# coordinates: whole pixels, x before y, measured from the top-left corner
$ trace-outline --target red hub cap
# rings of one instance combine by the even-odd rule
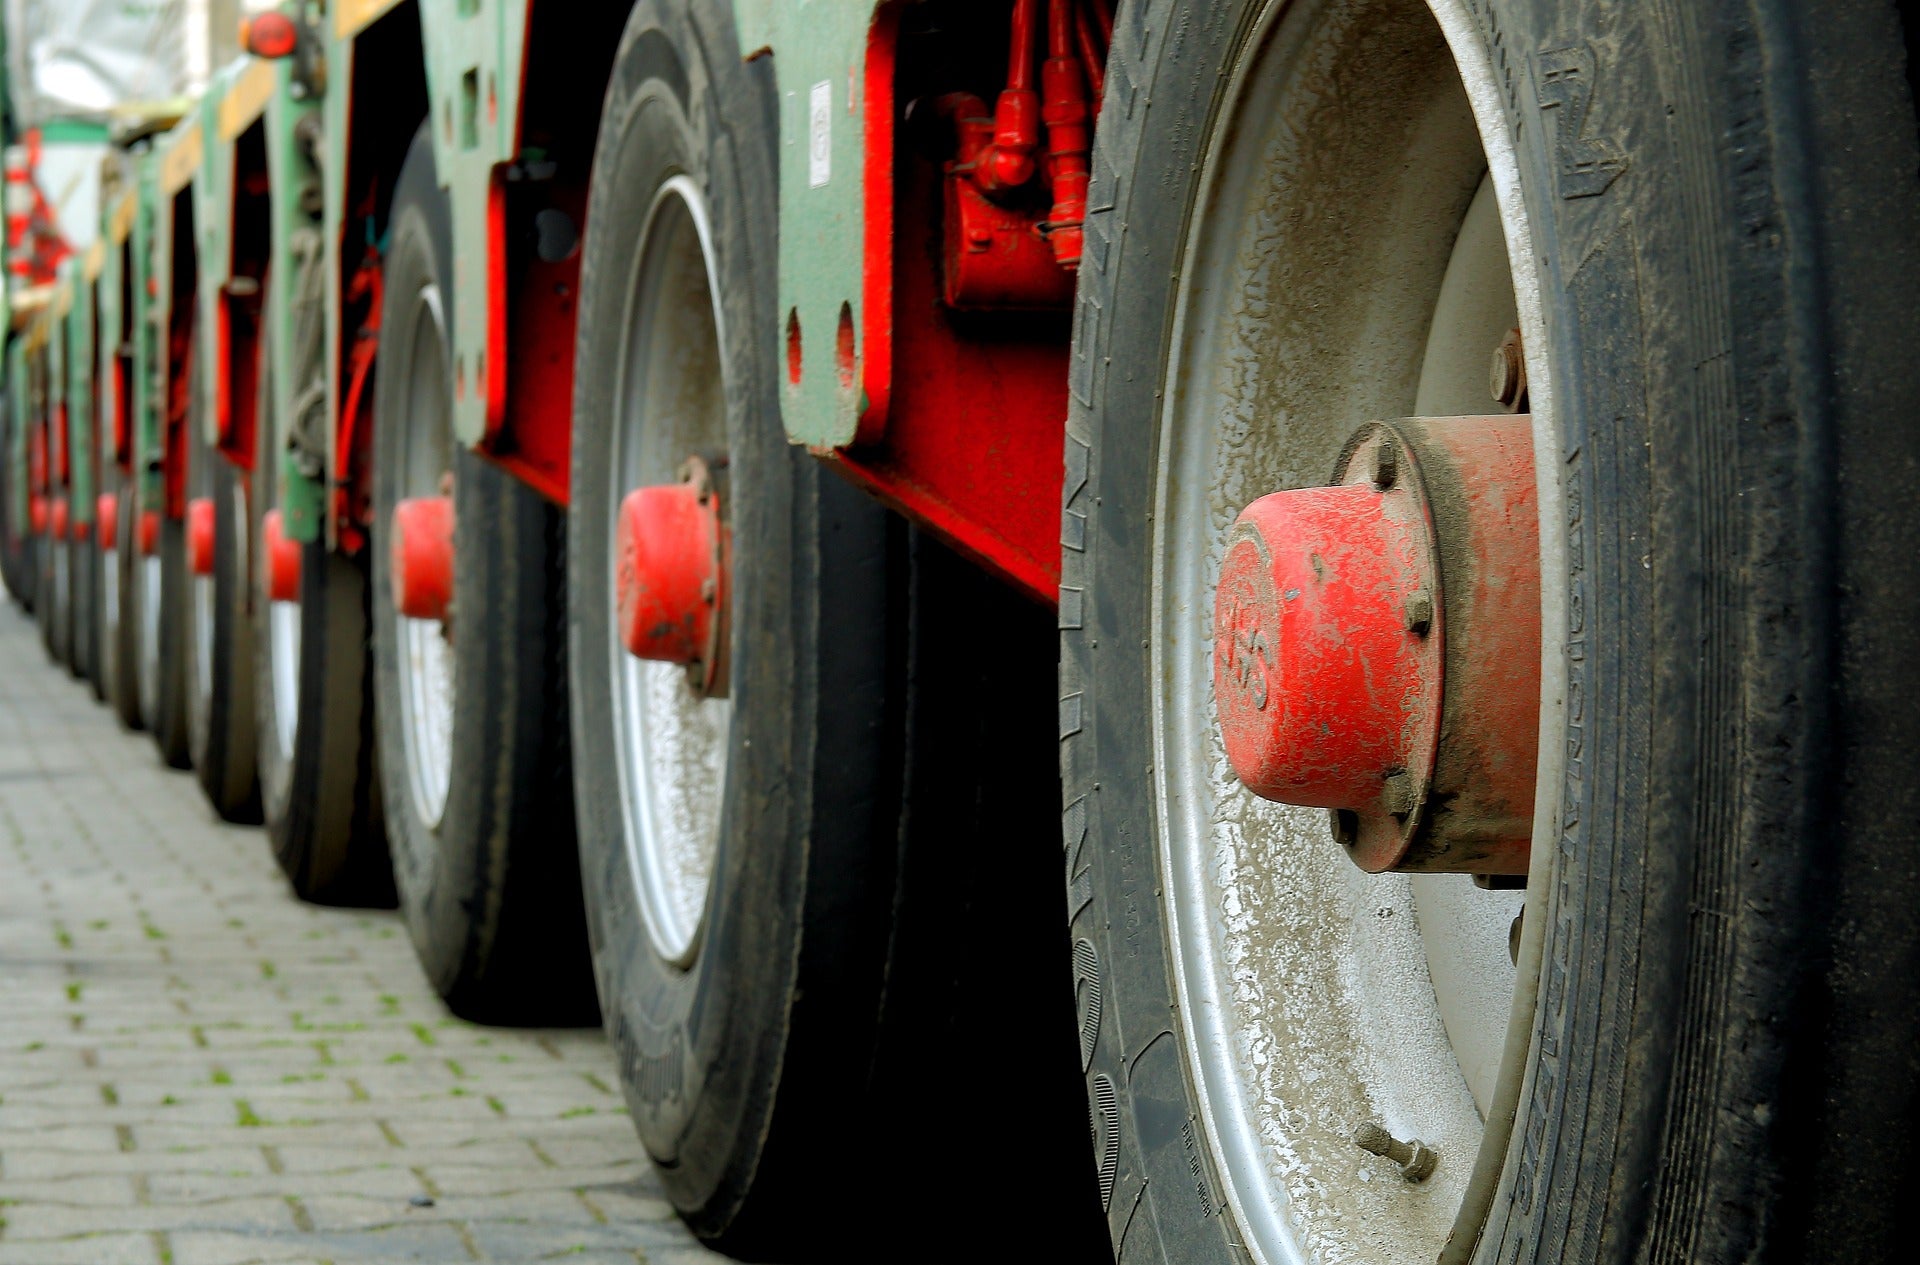
[[[390,576],[392,600],[398,613],[406,618],[445,621],[451,605],[453,586],[453,549],[454,511],[451,496],[432,496],[401,500],[395,507],[391,522]]]
[[[186,535],[188,558],[191,573],[196,576],[212,576],[214,567],[215,525],[213,501],[209,498],[196,498],[188,502],[186,516]]]
[[[64,541],[67,537],[69,529],[69,505],[66,498],[55,498],[52,503],[50,513],[50,533],[55,540]]]
[[[261,533],[263,577],[270,602],[295,602],[299,600],[301,569],[301,546],[285,536],[281,511],[274,509],[263,516]]]
[[[619,507],[616,547],[617,626],[623,646],[636,657],[687,665],[694,688],[706,694],[724,689],[725,616],[730,566],[730,535],[721,517],[720,495],[704,462],[690,459],[682,483],[641,487],[628,493]]]
[[[49,511],[48,498],[37,494],[29,498],[29,523],[31,534],[37,536],[44,535],[48,527]]]
[[[1226,753],[1240,780],[1265,799],[1333,809],[1335,835],[1363,869],[1524,873],[1530,839],[1539,703],[1538,528],[1529,417],[1503,416],[1412,420],[1364,427],[1349,443],[1333,486],[1276,492],[1249,504],[1232,529],[1215,600],[1215,697]]]
[[[97,498],[95,513],[98,529],[100,547],[104,550],[111,551],[117,547],[118,498],[111,494],[103,494]]]
[[[157,552],[160,530],[160,515],[158,511],[148,510],[141,512],[137,525],[137,542],[138,552],[143,556],[152,556]]]

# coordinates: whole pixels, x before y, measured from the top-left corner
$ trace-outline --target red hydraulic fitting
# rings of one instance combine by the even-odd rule
[[[212,498],[201,497],[190,500],[186,508],[186,542],[190,572],[196,576],[212,576],[214,568],[215,536],[215,507]]]
[[[29,499],[29,524],[31,535],[38,536],[46,534],[48,528],[49,512],[48,498],[40,494],[34,494]]]
[[[143,510],[137,522],[137,551],[143,557],[151,557],[157,552],[160,532],[161,516],[157,510]]]
[[[720,494],[705,463],[696,458],[688,461],[681,483],[635,488],[622,500],[618,515],[615,568],[619,635],[624,648],[636,657],[686,665],[694,690],[704,694],[725,692],[726,613],[730,575],[730,532],[721,519]]]
[[[1334,834],[1362,869],[1524,874],[1530,846],[1540,698],[1538,524],[1529,416],[1501,417],[1412,419],[1365,426],[1349,441],[1333,486],[1276,492],[1249,504],[1231,530],[1216,597],[1214,669],[1216,705],[1229,762],[1249,790],[1268,799],[1333,809]]]
[[[117,529],[119,503],[116,494],[101,494],[96,501],[95,516],[98,527],[98,537],[101,549],[107,551],[115,550],[118,544]]]
[[[450,496],[429,496],[401,500],[395,507],[391,518],[390,589],[395,610],[405,618],[444,621],[452,605],[455,510]]]
[[[63,541],[67,539],[69,524],[69,505],[65,497],[52,499],[49,515],[49,533],[54,540]]]
[[[1083,247],[1083,229],[1090,176],[1091,127],[1086,85],[1076,49],[1072,0],[1049,0],[1049,58],[1042,67],[1043,115],[1047,130],[1048,169],[1054,202],[1044,229],[1060,267],[1077,270]]]
[[[269,600],[276,602],[297,602],[300,598],[302,555],[301,544],[285,537],[281,510],[275,509],[267,512],[262,518],[261,533],[263,577]]]

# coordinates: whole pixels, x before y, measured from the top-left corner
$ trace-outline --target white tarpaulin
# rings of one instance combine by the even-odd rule
[[[9,79],[17,118],[23,127],[39,126],[57,119],[104,120],[109,110],[123,103],[161,101],[188,91],[188,49],[185,34],[190,15],[205,17],[206,0],[5,0]]]

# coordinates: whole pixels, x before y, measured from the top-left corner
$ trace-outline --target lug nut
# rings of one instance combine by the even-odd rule
[[[1374,449],[1373,457],[1372,482],[1380,488],[1390,488],[1396,482],[1398,471],[1398,456],[1396,444],[1389,438],[1382,438]]]
[[[1508,331],[1494,351],[1491,360],[1489,378],[1490,394],[1495,401],[1508,408],[1516,408],[1526,396],[1527,388],[1523,348],[1518,329]]]
[[[1431,628],[1433,616],[1433,604],[1431,594],[1423,589],[1413,591],[1406,599],[1404,613],[1408,630],[1420,636],[1426,636]]]
[[[1437,1168],[1437,1154],[1418,1139],[1408,1143],[1394,1138],[1384,1127],[1374,1122],[1366,1122],[1357,1127],[1353,1134],[1354,1143],[1370,1153],[1389,1159],[1399,1166],[1407,1181],[1417,1183],[1426,1180]]]

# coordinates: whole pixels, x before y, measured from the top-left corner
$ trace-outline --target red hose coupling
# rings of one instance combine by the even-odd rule
[[[1283,803],[1331,808],[1335,837],[1363,869],[1524,874],[1529,853],[1540,699],[1538,524],[1529,416],[1414,419],[1364,426],[1349,442],[1333,486],[1272,493],[1246,507],[1230,533],[1215,604],[1215,697],[1226,753],[1235,772],[1254,794]]]
[[[52,538],[57,541],[65,541],[68,535],[70,510],[67,499],[62,497],[52,499],[49,515],[49,531]]]
[[[29,499],[29,524],[31,535],[40,536],[47,532],[49,519],[49,509],[48,498],[40,494],[34,494]]]
[[[161,514],[156,510],[143,510],[137,522],[137,552],[143,557],[151,557],[157,553],[160,533]]]
[[[210,498],[202,497],[189,500],[186,509],[186,539],[188,560],[191,573],[196,576],[211,576],[214,570],[215,526],[214,501]]]
[[[724,691],[725,619],[730,575],[730,534],[721,517],[720,497],[705,463],[696,458],[687,463],[681,483],[641,487],[626,494],[618,511],[615,568],[618,630],[623,646],[636,657],[687,665],[691,685],[702,694]]]
[[[111,551],[117,548],[118,542],[117,529],[119,504],[117,495],[111,494],[102,494],[96,499],[95,516],[98,526],[98,536],[100,548],[105,551]]]
[[[261,530],[263,580],[270,602],[298,602],[300,595],[302,552],[300,544],[285,537],[281,510],[273,509],[263,516]]]
[[[454,573],[454,508],[451,496],[428,496],[402,500],[396,505],[391,518],[390,587],[395,610],[404,618],[445,621],[452,604]]]

